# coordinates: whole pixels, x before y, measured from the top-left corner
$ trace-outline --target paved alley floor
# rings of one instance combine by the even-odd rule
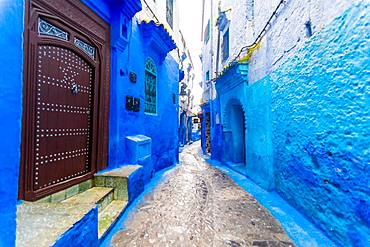
[[[199,153],[200,146],[198,142],[185,148],[180,155],[181,164],[168,172],[166,176],[153,191],[146,195],[134,210],[130,212],[123,229],[115,234],[111,242],[111,246],[226,246],[294,246],[280,225],[267,210],[260,205],[254,198],[237,185],[226,175],[206,163]]]

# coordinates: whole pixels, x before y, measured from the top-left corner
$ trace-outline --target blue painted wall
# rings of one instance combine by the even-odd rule
[[[155,53],[144,52],[142,38],[135,18],[132,23],[133,25],[128,47],[124,53],[117,52],[115,57],[112,56],[112,74],[110,128],[110,140],[109,167],[115,167],[126,163],[125,142],[125,136],[135,134],[144,134],[152,137],[153,142],[152,159],[157,170],[175,163],[178,158],[178,144],[177,133],[178,125],[177,112],[178,96],[174,105],[172,98],[173,93],[178,94],[178,63],[170,56],[161,62]],[[1,115],[0,128],[4,130],[0,134],[1,139],[0,148],[0,201],[0,246],[15,246],[16,220],[16,210],[20,161],[22,102],[23,70],[23,40],[24,18],[24,0],[0,0],[0,7],[0,90],[0,111]],[[151,56],[156,62],[158,73],[158,116],[150,116],[143,113],[144,94],[144,64],[147,56]],[[109,6],[108,1],[100,0],[95,1],[84,0],[84,2],[109,22],[114,21],[111,10],[115,6]],[[125,107],[125,95],[140,97],[141,101],[141,113],[126,112]],[[128,71],[137,72],[138,81],[135,85],[128,81]],[[120,69],[124,70],[124,75],[120,76]]]
[[[274,176],[273,153],[272,133],[271,124],[271,99],[270,84],[268,80],[263,79],[257,83],[249,86],[246,91],[246,98],[248,99],[246,103],[246,115],[247,119],[246,123],[247,161],[247,174],[258,184],[264,189],[271,190],[274,188]]]
[[[192,136],[193,121],[193,117],[189,116],[191,117],[188,117],[187,122],[187,141],[189,142],[193,141]]]
[[[114,8],[110,2],[108,1],[110,0],[82,0],[80,1],[84,3],[88,6],[93,10],[102,18],[109,23],[110,21],[111,23],[112,16],[111,11],[112,7]]]
[[[264,189],[269,190],[273,189],[274,185],[274,173],[272,155],[271,130],[271,100],[270,87],[268,82],[261,81],[252,85],[248,85],[248,64],[243,62],[235,65],[224,72],[222,76],[217,81],[216,85],[219,102],[218,108],[215,99],[214,109],[221,117],[222,129],[214,132],[214,137],[212,138],[213,146],[218,146],[219,148],[214,150],[212,158],[223,161],[231,167],[250,178]],[[243,115],[243,121],[235,119],[234,108],[239,105],[239,116]],[[243,137],[244,143],[245,163],[241,158],[243,151],[240,147],[243,146]],[[236,150],[239,150],[239,158],[236,159]],[[243,128],[245,129],[243,136]]]
[[[123,52],[114,48],[111,49],[111,91],[110,114],[109,147],[109,168],[113,168],[121,166],[128,163],[129,155],[126,151],[126,147],[125,136],[140,134],[146,135],[152,138],[152,160],[155,170],[159,170],[165,167],[175,164],[178,158],[178,94],[179,66],[169,53],[163,62],[160,57],[153,49],[146,49],[138,21],[135,16],[128,25],[129,33],[128,44],[126,48]],[[153,59],[157,68],[157,115],[151,115],[144,113],[144,81],[145,63],[148,56]],[[118,15],[114,14],[115,7],[102,0],[97,1],[83,0],[87,5],[92,8],[95,12],[104,16],[108,16],[107,20],[111,25],[113,30],[118,23]],[[127,111],[125,107],[126,96],[132,96],[140,99],[140,112]],[[137,76],[137,83],[132,83],[129,79],[129,72],[135,72]],[[176,94],[176,103],[173,102],[173,94]]]
[[[221,108],[223,128],[229,128],[226,120],[230,117],[227,113],[227,105],[230,100],[236,100],[245,107],[247,156],[246,174],[264,189],[274,189],[318,226],[329,236],[340,245],[365,246],[369,245],[370,233],[370,118],[370,47],[369,4],[364,1],[360,4],[355,4],[320,32],[315,34],[307,43],[275,71],[251,85],[237,85],[231,90],[222,92],[222,85],[232,83],[239,74],[227,72],[217,81],[218,95],[221,102]],[[217,140],[222,140],[223,149],[213,151],[212,156],[219,160],[232,160],[227,156],[228,148],[231,144],[226,138],[224,129],[220,136],[213,132],[213,147]],[[213,115],[220,109],[214,108]]]
[[[0,111],[1,115],[0,128],[0,138],[0,175],[0,246],[15,246],[16,217],[16,209],[18,189],[18,179],[20,159],[21,127],[22,106],[23,64],[23,11],[24,5],[23,0],[2,0],[0,3],[0,96]]]
[[[194,141],[193,138],[192,131],[193,125],[192,120],[193,122],[192,116],[188,116],[184,110],[180,115],[179,128],[179,144],[182,146],[189,143],[189,142]]]
[[[257,83],[256,87],[263,84],[271,85],[272,135],[276,190],[286,199],[319,226],[340,245],[368,246],[370,237],[370,131],[370,72],[369,19],[370,21],[369,3],[361,3],[350,8],[319,33],[315,34],[302,49],[270,75]]]
[[[186,117],[186,112],[184,111],[180,114],[179,129],[179,144],[183,146],[185,143],[186,145],[186,128],[185,123],[187,116]]]
[[[211,145],[212,149],[211,158],[213,159],[220,160],[222,156],[222,151],[224,147],[222,141],[222,126],[220,120],[221,118],[220,101],[218,97],[217,98],[213,100],[211,105],[212,107],[212,113],[213,119],[212,117],[211,132]]]
[[[117,108],[111,109],[111,124],[115,124],[112,119],[116,117],[119,125],[118,133],[119,139],[119,143],[115,145],[118,150],[115,164],[111,162],[109,166],[114,166],[123,164],[127,162],[127,155],[125,145],[124,137],[128,135],[143,134],[152,138],[152,158],[155,170],[163,168],[176,163],[178,140],[178,111],[177,107],[178,97],[176,97],[176,102],[173,104],[172,94],[178,94],[178,65],[174,59],[169,55],[162,63],[156,54],[150,51],[144,53],[142,37],[136,20],[134,20],[131,41],[125,53],[118,55],[118,70],[115,76],[119,76],[119,69],[128,70],[124,77],[118,77],[115,93],[117,101]],[[154,59],[157,69],[157,115],[149,115],[144,113],[144,70],[145,62],[148,56]],[[130,112],[125,109],[125,96],[128,95],[140,98],[141,104],[141,108],[139,113]],[[130,82],[127,73],[133,70],[137,75],[137,83]],[[109,138],[114,138],[111,134]]]
[[[72,227],[61,236],[59,238],[54,244],[53,247],[61,247],[66,246],[83,247],[87,246],[91,247],[95,247],[99,246],[98,233],[98,207],[95,207],[88,212],[80,221],[75,223]]]

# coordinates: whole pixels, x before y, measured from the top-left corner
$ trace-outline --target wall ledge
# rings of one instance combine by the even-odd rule
[[[166,29],[163,24],[157,23],[152,20],[148,21],[144,20],[138,23],[143,37],[143,41],[144,51],[153,50],[159,55],[160,61],[164,60],[168,53],[177,47],[175,42],[169,33]]]
[[[247,87],[248,83],[248,63],[244,62],[242,63],[237,63],[225,70],[221,76],[216,80],[216,88],[218,93],[221,94],[231,91],[234,88],[241,84],[245,84]]]

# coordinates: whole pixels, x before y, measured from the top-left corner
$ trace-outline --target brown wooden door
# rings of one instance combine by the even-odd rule
[[[25,49],[25,76],[22,152],[22,163],[20,181],[20,198],[28,200],[34,200],[66,188],[75,184],[91,178],[96,171],[106,166],[107,148],[107,133],[108,99],[107,94],[109,77],[104,73],[110,73],[106,68],[109,55],[109,26],[97,17],[89,22],[87,16],[93,14],[78,1],[65,1],[61,8],[59,1],[45,0],[33,0],[28,2],[28,10],[26,16]],[[90,32],[85,26],[92,28],[97,19],[101,21],[102,36]],[[82,26],[78,23],[79,17],[86,25]],[[63,15],[68,12],[69,18]]]
[[[34,189],[37,190],[79,176],[90,173],[92,170],[91,164],[92,154],[92,149],[90,139],[93,132],[91,119],[93,118],[94,103],[92,100],[93,91],[95,83],[95,70],[94,66],[85,61],[83,57],[70,49],[54,45],[37,45],[37,59],[36,92],[36,141],[34,144],[35,155],[33,175],[34,179]]]

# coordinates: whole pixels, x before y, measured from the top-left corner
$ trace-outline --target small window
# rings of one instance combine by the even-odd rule
[[[174,93],[172,94],[173,104],[176,104],[176,94]]]
[[[222,61],[224,62],[228,59],[229,55],[229,29],[226,29],[228,30],[224,33],[222,43]]]
[[[209,81],[210,78],[209,73],[210,75],[209,71],[207,71],[205,76],[205,80],[208,81]]]
[[[154,61],[150,58],[148,58],[146,62],[145,69],[145,105],[144,110],[146,113],[155,114],[157,113],[157,104],[156,106],[157,98],[157,78],[156,67]]]
[[[166,6],[166,19],[171,28],[173,29],[173,0],[167,0],[166,3],[167,3]]]
[[[38,20],[38,31],[39,35],[51,36],[68,41],[69,39],[69,34],[65,31],[44,20],[40,18]]]
[[[95,47],[94,47],[89,44],[88,44],[85,42],[75,37],[74,40],[74,44],[83,51],[90,56],[90,57],[95,58]]]
[[[125,18],[122,14],[121,21],[121,36],[126,39],[128,38],[128,28],[129,22],[126,17]]]
[[[210,38],[210,21],[209,19],[206,27],[206,28],[204,32],[204,42],[207,43],[208,43],[208,42]]]

